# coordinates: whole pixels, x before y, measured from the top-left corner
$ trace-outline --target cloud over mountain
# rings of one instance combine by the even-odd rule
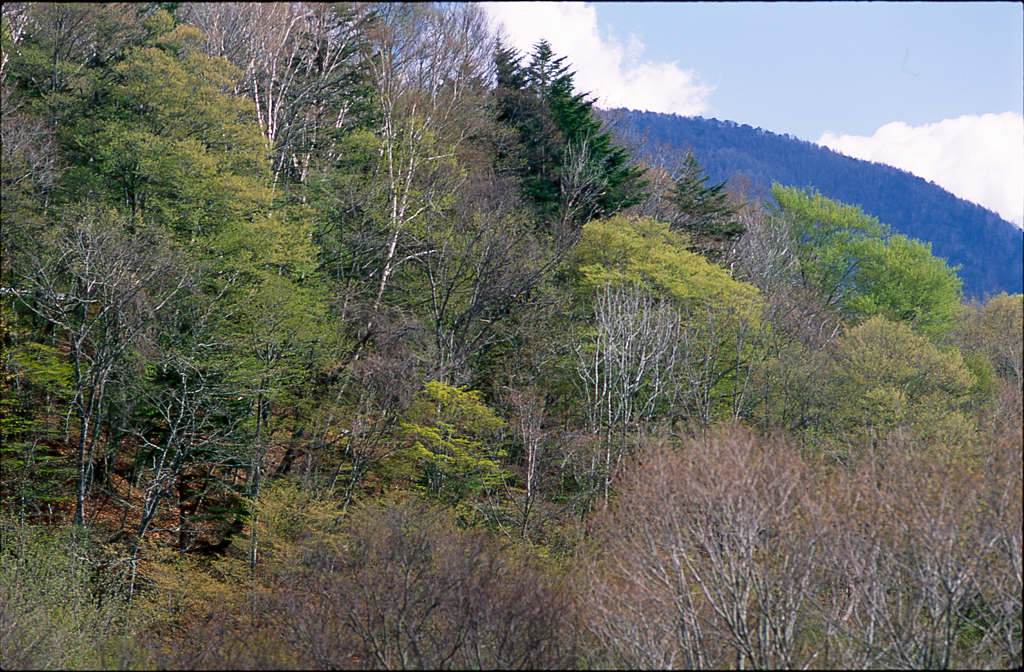
[[[969,115],[915,127],[902,122],[892,122],[881,127],[871,136],[838,135],[826,130],[817,143],[852,157],[883,163],[906,170],[920,177],[932,181],[960,197],[989,208],[1015,224],[1024,227],[1024,116],[1013,111],[999,114]]]

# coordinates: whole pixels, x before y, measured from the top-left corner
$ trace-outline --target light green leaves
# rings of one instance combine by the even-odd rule
[[[880,436],[895,428],[910,428],[923,437],[963,432],[972,423],[964,413],[969,403],[974,377],[957,350],[943,351],[905,324],[891,322],[880,316],[875,316],[852,330],[838,341],[832,362],[832,385],[829,393],[835,406],[834,419],[841,430],[870,430]]]
[[[954,326],[960,313],[960,291],[962,282],[944,260],[931,256],[931,245],[899,235],[890,238],[885,245],[866,258],[857,277],[858,293],[847,304],[849,311],[864,318],[880,314],[894,321],[906,322],[919,331],[930,336],[942,335]]]
[[[506,424],[484,404],[481,394],[434,381],[428,383],[415,397],[400,428],[411,445],[405,456],[415,458],[423,467],[426,490],[438,496],[443,490],[458,498],[500,484],[502,480],[502,470],[497,460],[504,456],[504,451],[496,448],[496,433]]]
[[[824,197],[814,190],[802,191],[776,184],[771,191],[776,203],[774,215],[786,220],[797,254],[801,282],[805,287],[815,292],[828,304],[838,305],[852,320],[859,321],[881,314],[891,320],[908,323],[920,332],[935,337],[943,334],[953,327],[959,313],[961,281],[943,260],[931,256],[931,246],[900,235],[890,237],[888,227],[859,209]]]
[[[687,250],[685,236],[670,229],[668,224],[649,218],[631,218],[617,216],[609,219],[592,221],[584,227],[583,236],[575,251],[575,263],[582,275],[580,285],[588,295],[608,283],[638,282],[655,294],[669,298],[677,304],[718,300],[747,302],[758,293],[752,286],[734,280],[726,270]]]

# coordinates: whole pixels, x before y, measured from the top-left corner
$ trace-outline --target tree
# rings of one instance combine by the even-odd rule
[[[895,436],[868,449],[854,472],[830,483],[833,528],[823,559],[841,605],[833,617],[836,647],[827,655],[838,668],[902,667],[915,669],[1012,665],[1021,658],[1019,627],[1014,623],[1020,619],[1020,572],[1013,569],[1020,554],[1020,443],[1018,430],[984,447],[984,465],[953,451],[931,450],[922,457],[920,438]],[[1019,634],[1007,637],[1010,628]]]
[[[383,9],[368,36],[378,55],[371,63],[371,81],[380,106],[380,119],[377,134],[380,162],[376,172],[384,178],[377,192],[378,224],[386,233],[382,263],[378,271],[372,310],[378,310],[388,285],[400,265],[431,252],[421,247],[407,253],[399,246],[410,237],[413,228],[445,207],[463,180],[454,157],[456,150],[470,131],[465,122],[482,102],[480,86],[489,67],[482,51],[486,42],[486,27],[481,10],[473,5],[445,6],[390,5]]]
[[[101,545],[93,542],[79,529],[67,526],[24,525],[7,516],[6,512],[0,520],[0,658],[5,668],[35,669],[84,668],[90,667],[121,668],[147,665],[147,660],[135,643],[137,621],[121,596],[116,580],[104,572],[104,565],[110,561],[108,553]]]
[[[765,300],[769,318],[776,327],[778,336],[796,340],[817,350],[826,345],[838,335],[843,316],[836,305],[828,303],[815,289],[805,286],[801,279],[801,268],[797,253],[798,242],[791,236],[790,226],[785,216],[769,213],[762,207],[749,204],[741,210],[741,216],[745,215],[745,232],[737,246],[736,270],[738,278],[758,288]]]
[[[733,279],[728,272],[686,249],[686,240],[680,233],[671,230],[670,225],[652,219],[617,216],[604,220],[595,220],[584,226],[582,239],[573,254],[572,262],[579,275],[579,285],[584,297],[592,297],[606,282],[623,280],[640,283],[655,295],[669,298],[679,306],[691,303],[750,299],[758,293],[754,288]]]
[[[273,169],[275,184],[292,181],[305,184],[319,162],[330,163],[337,159],[336,139],[365,123],[372,104],[366,80],[365,32],[374,12],[370,9],[315,3],[183,3],[177,13],[181,20],[204,31],[204,53],[211,58],[224,58],[242,72],[234,92],[254,102],[256,121],[274,148]]]
[[[725,269],[688,250],[682,234],[671,230],[667,224],[648,219],[616,217],[592,222],[584,226],[583,237],[574,253],[574,265],[580,275],[578,283],[581,304],[587,305],[600,283],[636,282],[657,298],[666,300],[678,313],[681,321],[676,366],[665,404],[675,415],[674,419],[684,417],[704,429],[718,419],[737,418],[745,412],[747,389],[757,361],[764,355],[758,345],[768,327],[762,318],[762,303],[754,287],[734,280]]]
[[[831,364],[831,389],[826,398],[833,408],[829,414],[838,431],[864,431],[880,437],[899,427],[909,428],[925,437],[944,437],[955,444],[969,434],[974,422],[965,413],[974,379],[957,349],[942,351],[925,337],[917,334],[906,324],[890,322],[879,315],[855,327],[837,341]]]
[[[956,275],[957,268],[949,268],[944,261],[931,255],[931,245],[897,235],[887,239],[884,254],[869,257],[858,275],[859,295],[848,303],[848,310],[861,318],[868,318],[880,313],[891,320],[905,322],[921,333],[934,337],[945,335],[955,326],[960,310],[962,281]]]
[[[545,414],[544,401],[534,386],[529,388],[509,390],[504,399],[512,408],[514,417],[509,424],[522,444],[525,469],[522,502],[517,501],[515,497],[510,497],[513,505],[519,512],[521,523],[518,525],[521,537],[525,539],[530,526],[539,492],[539,482],[542,475],[542,457],[545,434],[543,424]]]
[[[38,206],[45,206],[58,184],[61,172],[58,161],[58,148],[53,127],[39,115],[31,114],[9,88],[5,87],[0,91],[0,109],[4,121],[0,130],[1,147],[0,180],[3,196],[2,212],[5,223],[23,219],[31,221],[39,217]],[[9,236],[5,226],[4,238]]]
[[[200,462],[209,470],[224,462],[238,436],[237,425],[245,418],[232,410],[228,401],[232,391],[225,383],[225,376],[201,352],[209,336],[199,324],[187,327],[191,340],[184,343],[173,343],[175,333],[159,344],[169,348],[148,364],[146,381],[133,381],[132,389],[139,397],[138,417],[125,430],[134,439],[138,454],[136,460],[143,467],[136,476],[137,487],[144,487],[137,525],[128,558],[132,566],[129,598],[134,593],[139,555],[145,537],[158,514],[162,503],[171,500],[177,489],[179,517],[179,550],[187,550],[186,533],[190,522],[185,516],[185,474]]]
[[[0,85],[6,92],[7,65],[10,59],[12,49],[16,47],[25,34],[31,19],[29,12],[29,3],[21,2],[4,3],[0,17],[2,21],[0,49]]]
[[[422,477],[418,479],[427,492],[435,496],[444,496],[454,502],[476,496],[481,492],[495,489],[502,483],[502,468],[498,461],[506,453],[495,445],[497,432],[505,423],[484,404],[480,394],[431,381],[415,397],[399,428],[402,439],[409,448],[399,455],[399,459],[413,461],[422,471]]]
[[[1021,331],[1024,320],[1024,295],[1008,295],[1004,293],[989,299],[984,305],[973,304],[968,309],[961,331],[961,341],[966,349],[981,352],[992,364],[997,374],[1015,385],[1017,391],[1024,387],[1024,336]]]
[[[129,49],[125,59],[111,68],[109,79],[74,100],[80,112],[61,128],[61,145],[67,149],[70,166],[65,177],[65,200],[101,199],[131,214],[160,224],[192,243],[243,222],[270,215],[272,195],[265,143],[254,123],[252,104],[230,93],[240,73],[222,59],[210,59],[198,53],[201,35],[196,28],[181,26],[159,37],[155,47]]]
[[[431,251],[417,259],[407,282],[423,282],[428,301],[422,312],[426,326],[431,329],[436,347],[436,359],[432,376],[450,384],[466,384],[471,382],[472,363],[487,349],[497,347],[515,338],[516,333],[508,323],[514,319],[513,313],[530,297],[534,297],[554,272],[562,258],[558,250],[551,250],[517,208],[521,204],[500,191],[507,183],[470,171],[466,184],[450,209],[441,215],[430,219],[420,231],[421,241]]]
[[[297,282],[285,275],[263,272],[258,275],[258,282],[249,296],[244,297],[232,306],[235,312],[226,331],[232,336],[232,350],[228,355],[235,369],[227,375],[236,390],[249,400],[251,411],[247,424],[248,442],[246,495],[253,510],[264,484],[267,454],[275,441],[276,430],[285,420],[285,410],[291,410],[291,423],[294,427],[306,419],[297,407],[296,390],[312,385],[314,375],[323,369],[322,362],[328,357],[330,340],[322,337],[328,329],[323,295],[311,284]],[[257,530],[258,518],[251,518],[250,567],[255,567],[258,547]],[[312,266],[312,255],[294,260]]]
[[[588,609],[588,626],[602,647],[599,651],[623,667],[717,669],[727,662],[739,668],[801,667],[813,661],[823,645],[806,636],[819,627],[813,605],[820,589],[816,570],[822,554],[815,506],[807,501],[809,478],[806,467],[785,442],[754,436],[738,428],[687,441],[681,449],[653,445],[633,463],[622,481],[619,499],[596,528],[602,552],[586,560],[585,583],[578,588]]]
[[[879,313],[895,320],[909,323],[921,332],[934,337],[947,333],[954,324],[959,311],[961,281],[956,276],[956,268],[949,268],[944,261],[931,256],[930,246],[901,236],[888,236],[888,227],[865,215],[857,207],[849,206],[825,198],[813,190],[803,192],[775,185],[771,191],[777,205],[772,206],[772,214],[786,222],[797,259],[801,284],[818,295],[826,305],[837,305],[848,316],[859,322]]]
[[[344,523],[342,539],[313,539],[301,545],[305,562],[286,573],[288,586],[269,599],[268,612],[283,613],[288,641],[305,665],[332,668],[363,664],[384,668],[494,668],[573,667],[577,637],[572,621],[572,603],[567,592],[537,563],[502,552],[482,531],[460,528],[451,513],[410,499],[405,501],[391,500],[361,505]]]
[[[49,447],[61,439],[57,408],[68,403],[72,397],[73,368],[56,346],[31,340],[32,329],[22,320],[9,321],[8,316],[15,316],[15,297],[6,297],[0,321],[4,346],[1,373],[4,392],[1,400],[0,435],[3,444],[0,454],[4,508],[23,522],[40,517],[53,504],[67,498],[63,483],[74,482],[77,474],[76,468]]]
[[[575,345],[578,375],[581,381],[592,433],[603,433],[603,462],[600,475],[606,508],[608,504],[613,475],[627,452],[627,434],[633,428],[640,437],[642,423],[663,414],[672,399],[675,369],[679,356],[679,316],[664,299],[657,303],[638,284],[624,285],[609,285],[599,291],[595,305],[596,335],[591,343]]]
[[[724,247],[734,243],[743,233],[744,229],[737,217],[738,208],[728,202],[728,192],[723,192],[726,182],[704,187],[708,177],[693,154],[689,152],[680,168],[671,197],[676,213],[672,223],[673,228],[687,234],[693,248],[714,261],[720,259],[729,251]]]
[[[133,3],[13,3],[11,7],[4,10],[4,46],[2,75],[5,79],[9,77],[22,88],[43,99],[50,121],[69,116],[71,109],[62,107],[77,94],[93,86],[96,71],[122,58],[127,50],[144,42],[150,32],[143,23],[153,8],[141,8]]]
[[[183,275],[173,247],[158,228],[135,228],[134,223],[102,209],[67,210],[59,223],[43,239],[14,241],[27,265],[14,270],[18,303],[59,329],[68,347],[68,361],[73,369],[72,406],[78,421],[76,444],[77,460],[75,524],[84,524],[92,485],[107,391],[116,367],[150,327],[154,319],[189,285],[188,275]]]
[[[611,133],[603,128],[593,109],[594,101],[575,91],[573,77],[562,57],[556,58],[548,43],[543,40],[535,46],[529,65],[521,66],[521,56],[499,44],[493,55],[498,70],[496,95],[497,119],[518,134],[517,146],[498,149],[499,169],[520,178],[523,192],[535,206],[538,216],[547,230],[572,239],[581,226],[595,217],[607,217],[644,199],[642,171],[631,165],[629,151],[614,144]]]
[[[884,248],[882,238],[887,232],[887,228],[872,217],[863,215],[858,207],[844,205],[824,197],[813,190],[803,191],[774,184],[771,194],[776,204],[770,208],[771,214],[784,218],[789,228],[789,234],[795,245],[795,252],[799,263],[800,283],[821,296],[826,304],[836,304],[845,307],[856,297],[857,278],[863,264],[869,259],[879,256]]]

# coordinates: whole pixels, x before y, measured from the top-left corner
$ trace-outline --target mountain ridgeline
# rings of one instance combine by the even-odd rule
[[[891,227],[891,231],[932,244],[933,255],[946,259],[951,266],[959,265],[965,295],[981,298],[1004,291],[1012,294],[1024,291],[1024,232],[990,210],[960,198],[934,184],[901,169],[846,156],[807,141],[729,121],[622,109],[600,112],[618,128],[618,133],[641,151],[656,152],[659,145],[691,150],[714,184],[744,174],[755,184],[768,188],[774,182],[799,188],[813,187],[827,197],[856,206]]]

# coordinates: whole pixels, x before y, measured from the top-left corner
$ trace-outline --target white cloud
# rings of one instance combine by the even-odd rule
[[[543,38],[549,42],[556,56],[566,56],[571,71],[577,72],[574,81],[578,90],[587,91],[597,99],[599,107],[622,107],[689,116],[703,114],[708,108],[706,100],[715,87],[702,83],[693,71],[679,68],[677,62],[657,63],[640,59],[644,46],[636,36],[631,35],[624,46],[613,36],[602,35],[598,28],[596,11],[592,4],[581,2],[487,2],[481,4],[496,23],[503,23],[508,42],[522,53],[529,54],[535,44]]]
[[[1000,114],[968,115],[914,128],[902,122],[893,122],[881,127],[871,136],[837,135],[828,130],[818,139],[819,144],[853,157],[888,164],[934,182],[958,196],[988,208],[1024,228],[1024,116],[1013,111]]]

